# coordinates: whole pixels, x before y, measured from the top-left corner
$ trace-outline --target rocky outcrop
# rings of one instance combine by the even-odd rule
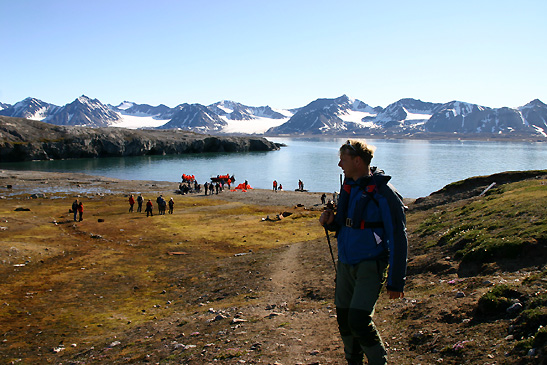
[[[527,171],[510,171],[484,176],[476,176],[449,184],[437,191],[432,193],[428,196],[419,198],[409,205],[410,210],[425,210],[441,206],[446,204],[479,196],[483,192],[491,185],[498,187],[501,185],[529,179],[545,179],[547,176],[547,170],[529,170]]]
[[[204,135],[191,132],[175,130],[131,130],[120,128],[107,127],[103,128],[93,128],[66,126],[59,126],[32,120],[0,116],[0,161],[6,162],[52,159],[114,157],[214,152],[232,152],[265,151],[278,150],[279,146],[272,142],[260,137],[227,137]]]

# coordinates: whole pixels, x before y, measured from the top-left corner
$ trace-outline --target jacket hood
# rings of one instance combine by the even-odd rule
[[[372,177],[377,185],[384,185],[388,183],[391,178],[391,176],[385,174],[384,170],[379,169],[375,166],[371,167]],[[365,176],[360,178],[356,181],[351,178],[346,178],[344,183],[353,184],[357,184],[361,186],[365,186],[369,184],[370,180],[370,176]]]
[[[379,170],[376,166],[372,166],[374,167],[371,167],[371,171],[373,175],[373,176],[376,180],[376,181],[385,183],[386,184],[388,183],[391,178],[391,176],[390,175],[386,175],[384,171],[380,169]]]

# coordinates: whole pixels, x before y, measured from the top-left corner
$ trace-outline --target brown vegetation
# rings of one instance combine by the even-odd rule
[[[333,300],[334,270],[323,229],[318,224],[320,194],[255,190],[247,192],[223,192],[217,196],[175,195],[174,215],[156,216],[156,195],[172,196],[171,183],[130,181],[58,174],[7,172],[0,173],[0,195],[6,195],[0,207],[0,362],[89,364],[122,363],[201,364],[214,363],[343,364],[343,352],[337,331]],[[491,314],[486,295],[499,284],[507,284],[524,298],[539,298],[546,293],[545,269],[525,262],[530,256],[519,257],[520,266],[500,265],[495,261],[481,263],[479,273],[462,277],[453,246],[437,244],[445,232],[435,229],[427,230],[423,223],[442,224],[429,218],[442,214],[446,221],[481,199],[473,198],[422,210],[411,210],[407,216],[411,249],[406,299],[391,301],[382,295],[374,318],[388,345],[391,364],[519,363],[521,359],[540,364],[538,354],[530,356],[515,348],[525,331],[532,332],[522,315]],[[128,213],[127,193],[140,193],[154,201],[154,217],[142,213]],[[77,189],[85,207],[83,222],[74,222],[68,211],[75,195]],[[31,189],[55,185],[57,193],[47,193],[45,198],[29,199]],[[546,202],[545,178],[528,182],[544,188],[534,190]],[[535,256],[544,255],[545,242],[539,244]],[[284,218],[277,218],[281,212],[293,213]],[[534,223],[546,221],[541,214]]]

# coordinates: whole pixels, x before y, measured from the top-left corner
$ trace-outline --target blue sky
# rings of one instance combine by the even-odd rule
[[[156,105],[162,103],[172,107],[185,102],[207,104],[226,99],[252,106],[270,105],[275,108],[291,108],[303,106],[318,98],[333,98],[345,94],[374,106],[385,106],[402,98],[410,97],[432,102],[465,101],[492,107],[521,106],[536,98],[547,103],[547,21],[547,0],[507,1],[503,0],[381,1],[312,1],[284,0],[136,1],[0,0],[0,101],[12,104],[30,96],[58,105],[69,103],[82,94],[116,105],[125,100]]]

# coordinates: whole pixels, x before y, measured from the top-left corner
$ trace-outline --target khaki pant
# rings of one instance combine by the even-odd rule
[[[344,345],[345,355],[348,362],[357,364],[362,363],[363,353],[367,356],[368,364],[387,364],[387,354],[379,334],[372,320],[375,306],[385,279],[387,260],[369,260],[353,265],[338,262],[335,299],[339,329]]]

